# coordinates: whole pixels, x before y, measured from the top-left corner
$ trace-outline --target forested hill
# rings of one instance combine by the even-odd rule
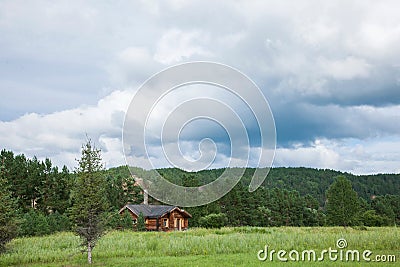
[[[191,226],[215,227],[224,225],[237,226],[243,225],[260,226],[305,226],[328,225],[355,225],[378,226],[400,224],[400,174],[387,174],[356,176],[351,174],[330,170],[322,170],[307,168],[273,168],[260,188],[253,192],[247,191],[255,169],[243,169],[237,168],[232,171],[237,174],[244,170],[243,176],[239,183],[228,193],[219,200],[200,207],[192,207],[185,209],[193,215]],[[161,175],[175,184],[186,186],[199,186],[210,182],[216,179],[223,173],[224,169],[205,170],[198,172],[187,172],[177,169],[158,169]],[[141,176],[152,175],[151,172],[133,168],[133,171]],[[329,191],[331,198],[327,201]],[[152,199],[151,203],[158,203]],[[340,221],[335,220],[340,217]]]
[[[218,200],[203,206],[186,208],[193,216],[190,223],[191,227],[198,226],[235,226],[241,225],[260,226],[277,226],[356,225],[379,226],[400,224],[400,174],[386,174],[358,176],[331,170],[321,170],[306,168],[273,168],[260,188],[253,192],[247,191],[255,169],[235,168],[233,174],[244,173],[239,183],[228,193]],[[50,159],[40,161],[36,157],[29,159],[23,155],[15,155],[12,151],[0,150],[0,211],[6,201],[15,206],[8,209],[17,213],[20,223],[19,236],[48,234],[55,231],[70,230],[72,226],[70,216],[73,200],[72,196],[77,184],[77,172],[71,172],[65,166],[61,169],[53,165]],[[109,228],[118,228],[121,223],[118,211],[127,203],[143,203],[142,188],[137,187],[127,165],[100,171],[105,182],[105,197],[110,208],[107,215]],[[200,186],[215,180],[223,173],[225,169],[217,169],[194,172],[188,172],[173,168],[156,170],[165,178],[176,184],[184,186]],[[350,209],[344,209],[345,213],[340,217],[346,221],[335,221],[336,213],[327,207],[339,196],[340,205],[330,205],[341,207],[345,204],[353,204],[353,215],[350,222],[348,219]],[[145,178],[153,172],[135,168],[139,177]],[[149,197],[149,204],[161,204],[156,200]],[[331,192],[331,198],[327,201],[327,191]]]
[[[303,168],[305,167],[295,168],[290,167],[286,168],[272,168],[269,173],[262,186],[268,189],[277,188],[297,191],[303,196],[308,194],[316,198],[322,207],[325,200],[325,192],[337,176],[342,175],[349,179],[352,183],[353,189],[357,192],[359,196],[368,201],[374,196],[390,194],[391,195],[400,195],[400,174],[389,174],[361,175],[357,176],[349,173],[345,173],[338,171],[323,169]],[[182,170],[174,168],[169,168],[165,169],[160,169],[157,171],[170,181],[180,185],[186,185],[190,179],[191,186],[206,184],[216,179],[223,173],[224,169],[220,169],[206,170],[198,172],[186,172]],[[248,168],[240,182],[245,186],[249,185],[253,173],[256,169]]]

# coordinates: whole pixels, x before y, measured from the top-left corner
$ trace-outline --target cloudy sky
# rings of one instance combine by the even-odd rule
[[[274,166],[300,166],[335,169],[359,174],[380,173],[400,173],[400,18],[400,5],[398,1],[119,1],[28,1],[2,0],[0,7],[0,147],[40,158],[50,157],[56,165],[66,164],[71,170],[75,167],[86,133],[101,147],[107,168],[125,164],[122,148],[121,137],[125,113],[132,98],[140,85],[153,74],[176,64],[192,61],[212,61],[229,65],[243,72],[258,85],[269,102],[276,123],[277,143]],[[203,135],[196,132],[196,123],[187,128],[181,150],[189,159],[198,157],[198,140],[217,137],[213,144],[218,150],[214,167],[223,166],[226,162],[228,138],[213,123],[202,125]],[[162,166],[162,150],[153,144],[155,161]]]

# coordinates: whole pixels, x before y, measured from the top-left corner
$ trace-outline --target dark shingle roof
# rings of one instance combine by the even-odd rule
[[[191,215],[185,211],[182,210],[174,206],[162,205],[146,205],[144,204],[136,205],[129,204],[125,206],[127,208],[137,215],[141,214],[142,213],[144,217],[155,218],[160,217],[167,213],[173,211],[171,210],[177,209],[182,212],[186,213],[190,218],[192,216]]]

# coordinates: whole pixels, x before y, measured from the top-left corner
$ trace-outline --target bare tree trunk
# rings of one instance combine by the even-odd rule
[[[88,263],[91,264],[92,264],[92,250],[91,243],[89,240],[87,249],[88,253]]]

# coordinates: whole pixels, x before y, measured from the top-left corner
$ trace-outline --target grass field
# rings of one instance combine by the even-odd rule
[[[283,265],[298,266],[387,266],[400,266],[400,228],[376,228],[358,229],[338,227],[302,228],[267,228],[239,227],[237,228],[224,228],[216,230],[198,229],[193,229],[183,232],[150,232],[140,233],[127,231],[123,232],[115,231],[107,233],[98,243],[93,252],[93,266],[279,266]],[[8,252],[0,256],[0,266],[79,266],[86,265],[86,254],[81,252],[79,246],[79,239],[71,233],[60,233],[43,237],[19,238],[8,244]],[[395,255],[397,262],[365,262],[361,258],[360,262],[330,261],[327,254],[322,262],[296,261],[280,262],[275,255],[272,262],[268,259],[264,261],[259,261],[256,254],[268,244],[269,250],[287,250],[286,259],[290,250],[297,250],[300,254],[304,250],[315,250],[318,258],[322,250],[331,248],[337,249],[336,241],[343,237],[347,242],[347,247],[342,249],[344,254],[347,250],[359,250],[361,255],[364,250],[371,250],[373,254],[368,257],[373,261],[377,255]]]

